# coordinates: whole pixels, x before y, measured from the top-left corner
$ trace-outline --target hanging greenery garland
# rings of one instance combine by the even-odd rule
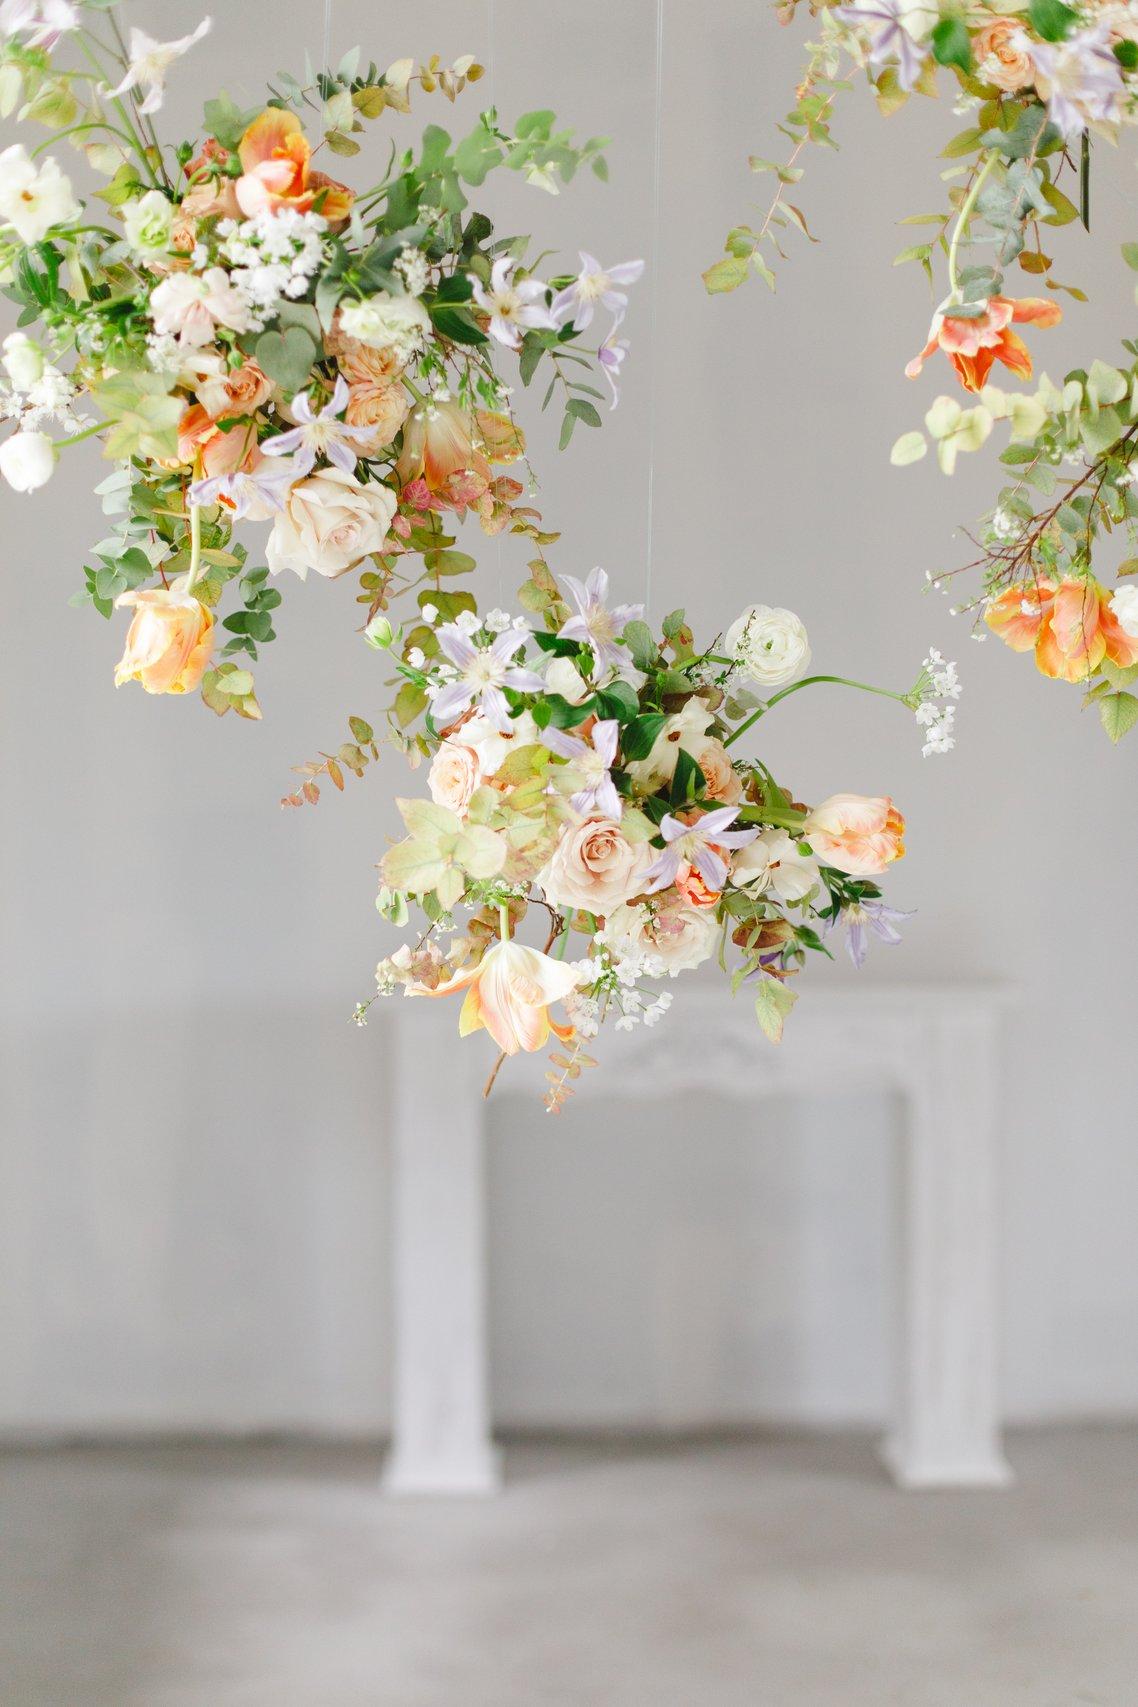
[[[703,275],[709,292],[731,291],[753,277],[772,287],[788,233],[810,234],[796,191],[810,146],[834,147],[833,110],[855,74],[864,78],[885,118],[915,95],[935,96],[946,78],[955,85],[965,127],[944,143],[946,206],[902,219],[926,233],[893,260],[918,265],[943,295],[923,346],[905,370],[915,380],[928,361],[946,359],[960,390],[935,397],[920,427],[903,434],[892,448],[894,465],[915,463],[933,447],[943,472],[1002,433],[1005,483],[972,531],[977,555],[961,569],[928,573],[929,583],[942,589],[964,574],[974,581],[955,609],[973,613],[977,637],[990,630],[1052,678],[1082,686],[1114,741],[1138,721],[1138,610],[1135,464],[1138,453],[1138,342],[1124,338],[1122,360],[1093,359],[1055,383],[1043,373],[1030,390],[1008,390],[1007,379],[1032,380],[1035,336],[1061,319],[1060,294],[1085,301],[1083,290],[1053,277],[1052,232],[1078,220],[1090,227],[1091,139],[1115,142],[1122,128],[1138,121],[1138,10],[1126,0],[1096,0],[1073,8],[1058,0],[993,0],[987,4],[928,4],[923,0],[868,0],[852,4],[810,4],[818,33],[782,132],[790,144],[785,160],[751,159],[752,170],[773,176],[774,188],[761,222],[730,231],[724,256]],[[1129,544],[1122,561],[1107,570],[1108,537],[1119,529]],[[1033,281],[1035,293],[1018,295],[1009,280],[1013,267]],[[798,0],[780,0],[776,16],[789,25],[800,11]],[[1124,243],[1121,258],[1138,270],[1138,243]]]

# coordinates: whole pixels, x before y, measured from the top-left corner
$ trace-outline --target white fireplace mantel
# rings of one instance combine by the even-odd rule
[[[706,989],[678,988],[671,1013],[657,1028],[606,1034],[597,1047],[602,1069],[581,1075],[575,1095],[668,1096],[704,1083],[746,1085],[747,1103],[770,1094],[830,1094],[851,1090],[896,1092],[905,1104],[897,1284],[899,1298],[895,1412],[882,1454],[897,1483],[906,1488],[1003,1487],[1011,1478],[1001,1447],[997,1375],[997,1065],[1001,991],[991,986],[861,986],[805,991],[777,1048],[765,1040],[745,999]],[[487,1354],[484,1176],[486,1106],[480,1089],[493,1054],[457,1037],[454,1003],[402,1002],[395,1011],[393,1261],[396,1354],[394,1444],[384,1475],[387,1491],[400,1494],[487,1494],[499,1485],[499,1461],[491,1441]],[[534,1120],[542,1119],[545,1054],[506,1064],[514,1083],[534,1095]]]

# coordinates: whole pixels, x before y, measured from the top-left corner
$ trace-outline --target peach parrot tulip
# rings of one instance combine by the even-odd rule
[[[854,877],[871,877],[879,875],[904,854],[904,820],[889,797],[864,797],[854,794],[836,794],[809,811],[803,825],[803,831],[816,857],[823,863]]]
[[[1053,301],[1036,298],[1015,299],[994,295],[981,305],[983,312],[975,318],[941,311],[934,316],[926,346],[905,368],[906,375],[911,378],[920,374],[925,360],[939,348],[945,351],[965,390],[979,392],[987,381],[993,365],[998,359],[1019,378],[1028,379],[1032,373],[1032,360],[1026,345],[1010,328],[1011,323],[1034,323],[1042,327],[1052,327],[1061,320],[1061,308]]]
[[[295,114],[282,109],[267,108],[246,130],[237,149],[243,173],[236,181],[235,194],[240,209],[248,217],[289,207],[300,213],[310,211],[320,190],[326,191],[318,210],[332,226],[347,220],[355,194],[325,174],[310,170],[311,147]]]
[[[484,1027],[506,1055],[543,1048],[551,1032],[566,1041],[574,1034],[572,1025],[558,1025],[549,1017],[549,1004],[564,999],[577,985],[576,970],[535,949],[510,940],[497,942],[474,967],[463,970],[434,989],[410,986],[409,995],[440,996],[465,988],[467,993],[460,1015],[459,1032],[462,1037]]]
[[[1012,649],[1019,652],[1034,651],[1037,668],[1049,678],[1082,683],[1094,674],[1105,659],[1123,669],[1138,662],[1138,637],[1127,635],[1110,607],[1110,594],[1098,581],[1068,577],[1059,582],[1042,578],[1010,587],[992,601],[985,613],[985,623]]]
[[[215,620],[211,611],[192,595],[163,588],[127,592],[116,599],[116,607],[134,608],[135,613],[128,632],[124,653],[115,671],[115,686],[137,680],[149,694],[193,692],[200,684],[213,649]]]

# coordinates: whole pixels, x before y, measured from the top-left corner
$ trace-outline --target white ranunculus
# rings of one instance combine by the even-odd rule
[[[44,433],[36,431],[17,431],[0,446],[0,473],[15,491],[26,493],[34,491],[46,484],[54,470],[56,454],[52,440]]]
[[[695,757],[699,749],[704,746],[708,727],[714,718],[704,699],[695,696],[685,702],[681,710],[667,719],[647,756],[627,763],[625,769],[640,792],[652,792],[674,777],[679,750],[683,750]]]
[[[397,506],[396,495],[386,486],[375,481],[363,486],[352,473],[333,467],[321,470],[291,486],[285,510],[277,515],[266,548],[267,562],[272,573],[291,568],[304,580],[310,568],[326,578],[335,578],[356,566],[367,555],[381,550]]]
[[[394,351],[404,364],[421,350],[431,327],[430,317],[424,305],[416,297],[382,292],[362,301],[343,301],[340,306],[338,320],[339,329],[346,335],[371,348]]]
[[[800,845],[784,828],[767,828],[753,841],[733,854],[731,865],[731,882],[737,887],[754,889],[761,893],[769,890],[784,902],[803,900],[821,882],[817,859],[800,851]]]
[[[0,152],[0,223],[11,225],[25,244],[40,242],[52,228],[78,219],[83,211],[69,180],[51,156],[37,162],[30,157],[22,144],[15,144]]]
[[[803,673],[809,664],[811,655],[806,629],[796,614],[785,609],[756,604],[746,608],[728,630],[724,638],[724,650],[737,664],[741,674],[761,687],[772,688],[787,684]]]
[[[169,249],[174,219],[174,205],[157,189],[153,189],[125,206],[123,213],[126,240],[131,250],[143,258],[163,254]]]
[[[1113,594],[1109,602],[1111,610],[1126,634],[1133,638],[1138,637],[1138,586],[1127,585],[1118,588]]]
[[[572,705],[580,705],[589,695],[589,688],[570,658],[563,657],[554,657],[545,671],[545,682],[547,691],[559,695]]]
[[[45,362],[43,351],[38,344],[22,331],[14,331],[3,340],[3,365],[15,390],[24,393],[29,392],[43,377]]]

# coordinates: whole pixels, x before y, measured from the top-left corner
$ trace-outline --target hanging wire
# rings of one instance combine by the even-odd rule
[[[324,9],[323,70],[328,73],[331,69],[331,41],[333,0],[325,0]]]
[[[656,0],[652,199],[651,204],[651,267],[649,281],[649,302],[648,461],[646,498],[647,528],[645,581],[645,613],[650,616],[654,541],[656,418],[656,350],[658,282],[660,265],[661,203],[661,150],[664,28],[664,0]]]
[[[489,106],[496,113],[496,0],[488,0],[487,11],[487,63]],[[497,603],[500,608],[505,608],[505,574],[503,544],[504,528],[495,535],[497,559]]]

